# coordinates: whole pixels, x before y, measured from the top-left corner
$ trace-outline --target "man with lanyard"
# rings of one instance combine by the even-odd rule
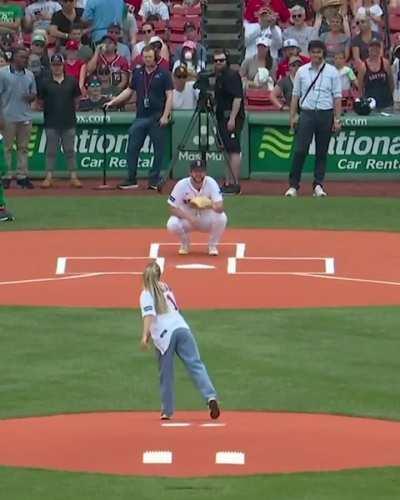
[[[325,44],[318,40],[314,40],[309,43],[308,48],[311,61],[299,68],[295,76],[290,111],[290,127],[292,132],[296,132],[296,138],[291,171],[289,177],[290,186],[284,196],[296,197],[300,187],[301,173],[313,138],[315,135],[315,160],[313,190],[313,195],[317,197],[326,196],[323,185],[326,169],[327,153],[332,132],[336,133],[340,131],[341,125],[341,104],[342,94],[340,76],[336,68],[325,62],[326,50]]]
[[[148,46],[143,49],[144,65],[133,72],[130,86],[119,95],[106,104],[106,109],[117,106],[130,99],[136,91],[136,118],[129,130],[128,155],[128,179],[117,186],[121,189],[133,189],[138,187],[137,178],[137,170],[139,158],[139,153],[148,134],[153,145],[154,153],[153,163],[149,173],[148,189],[157,190],[161,181],[160,174],[164,154],[169,118],[172,107],[173,85],[170,73],[159,67],[156,62],[155,50]]]

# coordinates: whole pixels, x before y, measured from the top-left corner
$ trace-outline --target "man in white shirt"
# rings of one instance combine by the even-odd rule
[[[149,16],[158,16],[160,20],[164,21],[168,21],[170,16],[169,17],[169,13],[168,6],[163,1],[159,0],[145,0],[143,3],[139,13],[146,21]]]
[[[255,55],[257,51],[256,46],[256,42],[258,38],[268,38],[271,43],[270,48],[271,56],[277,61],[279,51],[282,46],[282,30],[277,24],[278,15],[267,6],[263,6],[258,13],[259,19],[259,23],[250,23],[244,20],[245,42],[246,49],[245,60]]]
[[[328,148],[332,132],[339,132],[341,127],[341,107],[342,91],[339,73],[335,67],[325,62],[326,52],[326,45],[321,40],[314,40],[309,43],[308,49],[311,61],[298,69],[294,80],[290,112],[290,126],[292,131],[297,133],[294,149],[292,166],[289,178],[290,187],[284,195],[291,197],[296,196],[300,187],[301,173],[313,138],[315,135],[315,160],[313,190],[315,197],[326,196],[323,185],[326,169]]]
[[[25,25],[26,29],[30,31],[34,31],[39,29],[46,30],[49,28],[52,17],[54,13],[62,9],[62,8],[59,2],[51,0],[38,0],[25,7]]]
[[[171,215],[167,223],[167,230],[179,237],[181,245],[178,253],[181,255],[187,255],[190,250],[190,233],[196,231],[209,233],[208,252],[210,256],[218,256],[218,245],[227,224],[227,217],[224,211],[223,204],[223,199],[217,182],[211,177],[206,175],[206,165],[204,161],[200,160],[194,160],[190,166],[190,176],[178,181],[171,193],[168,200]],[[195,208],[191,203],[192,199],[200,196],[210,200],[209,207],[201,209]]]
[[[186,65],[181,65],[176,67],[173,73],[173,81],[174,85],[173,96],[173,101],[172,110],[193,110],[196,108],[199,92],[199,91],[194,88],[195,81],[188,81],[188,73]]]

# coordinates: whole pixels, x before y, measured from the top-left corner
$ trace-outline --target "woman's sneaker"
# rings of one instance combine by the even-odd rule
[[[210,412],[210,418],[213,419],[218,419],[220,415],[220,409],[218,403],[216,399],[211,399],[210,401],[209,399],[208,405]]]

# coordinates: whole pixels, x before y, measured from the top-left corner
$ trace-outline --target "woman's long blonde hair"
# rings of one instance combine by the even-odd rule
[[[164,296],[164,289],[163,285],[160,281],[161,273],[161,269],[157,262],[153,260],[153,262],[147,265],[143,273],[143,281],[144,287],[153,297],[157,314],[164,314],[168,312],[168,309],[165,297]]]

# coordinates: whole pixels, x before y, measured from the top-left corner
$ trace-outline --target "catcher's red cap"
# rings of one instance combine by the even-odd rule
[[[200,159],[199,159],[191,162],[190,166],[190,170],[206,170],[206,162]]]

